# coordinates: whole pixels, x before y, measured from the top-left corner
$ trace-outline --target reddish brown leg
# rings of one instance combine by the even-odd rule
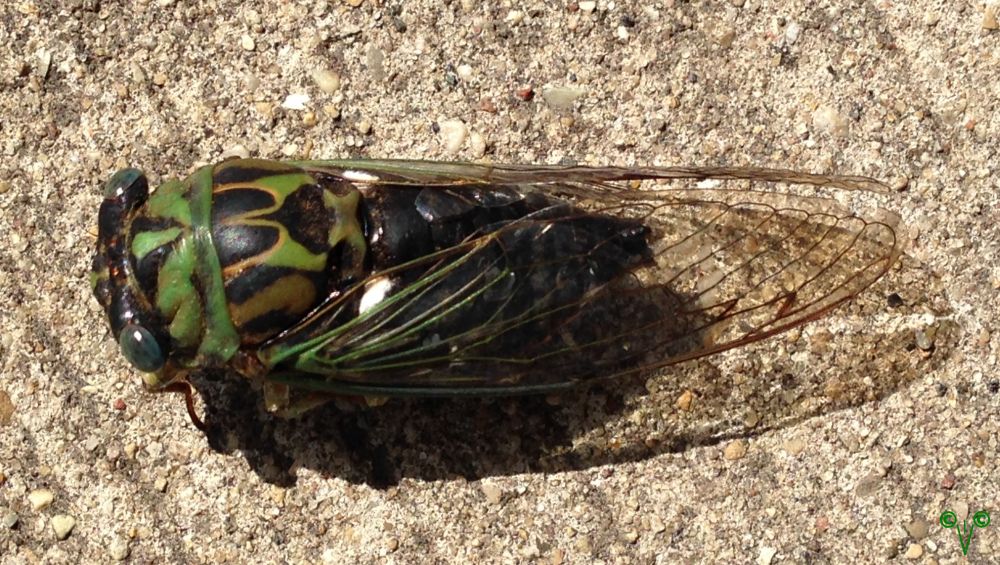
[[[207,426],[197,414],[194,405],[194,388],[186,379],[173,382],[160,390],[167,392],[176,392],[184,395],[186,407],[190,418],[192,422],[199,430],[203,432],[207,431]]]

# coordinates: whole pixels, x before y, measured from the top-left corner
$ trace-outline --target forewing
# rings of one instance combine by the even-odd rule
[[[499,167],[463,164],[385,161],[312,164],[357,180],[458,189],[467,185],[531,187],[570,202],[582,212],[637,219],[652,229],[648,239],[653,258],[620,277],[588,289],[570,302],[561,302],[525,282],[558,273],[561,281],[584,275],[588,258],[565,252],[524,262],[509,252],[513,229],[549,233],[557,222],[544,216],[517,222],[386,273],[379,273],[326,305],[263,351],[273,363],[298,360],[298,368],[314,376],[293,379],[292,384],[313,389],[376,394],[479,394],[554,390],[584,380],[648,371],[759,340],[818,317],[867,288],[890,268],[902,251],[894,232],[899,220],[886,212],[858,213],[839,198],[882,188],[874,181],[858,177],[834,177],[765,169],[713,168],[640,169],[561,167]],[[355,318],[351,315],[360,294],[387,277],[408,281],[396,294]],[[630,181],[669,179],[672,185],[701,181],[699,185],[676,188]]]

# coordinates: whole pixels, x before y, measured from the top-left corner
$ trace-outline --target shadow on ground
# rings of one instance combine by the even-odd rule
[[[721,371],[709,360],[689,364],[652,379],[598,385],[553,399],[538,397],[499,399],[394,399],[384,406],[346,412],[330,404],[295,420],[280,420],[261,411],[258,393],[236,377],[204,376],[196,384],[204,399],[210,446],[221,453],[241,454],[264,481],[288,486],[295,483],[297,470],[305,468],[378,488],[390,487],[406,477],[429,481],[462,477],[469,480],[528,472],[556,472],[638,460],[753,435],[868,402],[877,402],[919,377],[940,367],[959,339],[957,327],[937,327],[932,351],[917,348],[912,329],[876,336],[861,333],[797,340],[785,340],[786,355],[765,364],[754,352],[743,356],[737,370]],[[688,410],[678,409],[678,401],[689,390],[694,401]],[[811,362],[791,361],[794,351],[805,351]]]

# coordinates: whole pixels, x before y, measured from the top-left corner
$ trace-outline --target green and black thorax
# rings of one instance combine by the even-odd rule
[[[167,181],[150,195],[144,174],[132,168],[121,171],[109,181],[99,216],[99,240],[92,273],[93,290],[107,312],[113,332],[134,365],[146,371],[157,371],[167,358],[189,368],[224,365],[240,347],[256,345],[286,329],[346,281],[361,276],[367,248],[359,219],[359,194],[349,182],[328,178],[320,181],[300,168],[272,161],[234,160],[201,168],[185,179]]]

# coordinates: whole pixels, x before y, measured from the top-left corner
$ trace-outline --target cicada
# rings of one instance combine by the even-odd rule
[[[394,160],[283,161],[236,159],[202,167],[183,180],[167,180],[150,194],[146,175],[133,167],[117,172],[106,185],[91,283],[121,351],[152,391],[185,389],[190,370],[221,368],[243,375],[262,390],[267,410],[292,417],[335,398],[378,400],[395,396],[507,395],[557,392],[588,382],[646,372],[757,341],[818,318],[866,289],[890,269],[901,253],[896,217],[887,212],[859,213],[843,197],[884,191],[873,179],[755,168],[524,166]]]

